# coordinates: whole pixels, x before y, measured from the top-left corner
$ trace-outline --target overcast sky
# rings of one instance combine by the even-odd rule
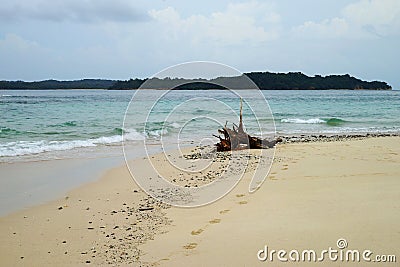
[[[126,79],[133,77],[148,77],[171,65],[194,60],[215,61],[229,65],[243,72],[256,71],[270,71],[277,72],[300,71],[310,75],[342,74],[347,73],[366,80],[384,80],[396,88],[400,88],[400,0],[300,0],[234,1],[218,0],[188,1],[158,0],[0,0],[0,80],[23,80],[101,78]]]

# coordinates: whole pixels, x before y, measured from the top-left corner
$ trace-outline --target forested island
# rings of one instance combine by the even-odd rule
[[[55,89],[108,89],[119,81],[114,80],[92,79],[81,79],[83,80],[65,81],[49,80],[29,82],[21,81],[0,81],[0,89],[13,89],[26,90],[43,89],[41,90],[48,89],[50,90]]]
[[[279,73],[263,72],[244,73],[254,82],[256,86],[262,90],[321,90],[338,89],[356,90],[360,89],[371,90],[390,90],[393,88],[385,82],[379,81],[366,81],[353,77],[348,74],[342,75],[332,75],[324,76],[318,75],[312,76],[308,76],[300,72]],[[138,79],[136,78],[123,81],[119,80],[93,79],[86,79],[70,81],[64,81],[50,80],[29,82],[21,81],[0,81],[0,89],[18,89],[22,90],[47,89],[97,89],[120,90],[138,89],[145,82],[149,79]],[[151,84],[150,88],[143,89],[159,89],[172,88],[190,90],[227,89],[220,84],[230,84],[234,85],[236,81],[243,80],[238,77],[221,77],[209,80],[201,79],[187,80],[180,78],[166,78],[164,79],[152,78],[151,82],[144,85]]]

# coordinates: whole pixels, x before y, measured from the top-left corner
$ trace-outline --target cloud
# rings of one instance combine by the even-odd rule
[[[15,34],[6,34],[4,38],[5,39],[0,39],[0,51],[2,51],[7,50],[12,48],[12,49],[20,51],[30,51],[31,49],[35,49],[39,48],[39,46],[36,42],[28,40],[26,40],[19,36]]]
[[[280,16],[274,12],[272,6],[267,4],[252,1],[250,2],[229,4],[225,10],[212,13],[208,15],[201,15],[195,14],[185,18],[180,15],[177,10],[172,7],[168,7],[160,10],[152,10],[148,13],[153,19],[159,22],[164,29],[164,35],[176,40],[184,40],[188,38],[194,43],[212,42],[217,45],[236,45],[248,42],[249,45],[261,43],[276,39],[278,36],[277,26],[280,21]]]
[[[376,25],[388,25],[393,23],[399,17],[400,13],[400,1],[396,0],[362,0],[355,3],[350,4],[344,8],[343,12],[344,16],[358,24],[363,25],[369,25],[367,24]]]
[[[324,20],[319,22],[309,21],[305,22],[301,25],[293,28],[293,32],[304,37],[329,38],[343,37],[357,39],[379,37],[391,35],[400,35],[400,1],[396,0],[361,0],[343,7],[341,14],[342,16]]]
[[[400,1],[396,0],[362,0],[355,3],[349,5],[345,7],[342,13],[347,20],[351,23],[360,28],[364,29],[365,31],[379,35],[386,35],[399,34],[400,28]]]
[[[301,35],[307,35],[320,37],[327,38],[332,38],[339,37],[343,36],[347,34],[349,30],[349,26],[346,20],[342,18],[336,18],[331,19],[327,19],[323,21],[318,23],[311,21],[304,22],[303,24],[295,28],[295,33]]]
[[[0,20],[5,21],[10,21],[30,19],[57,22],[61,22],[65,21],[83,23],[90,23],[106,21],[123,22],[141,21],[149,19],[148,15],[135,7],[130,1],[116,0],[112,1],[102,0],[71,0],[67,1],[57,0],[34,0],[30,1],[18,0],[17,1],[2,3],[0,6]]]

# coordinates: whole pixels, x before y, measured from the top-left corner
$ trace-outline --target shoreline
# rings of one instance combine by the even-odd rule
[[[378,132],[376,133],[358,133],[338,134],[334,133],[330,134],[306,134],[284,135],[278,135],[276,139],[280,139],[280,143],[299,143],[320,142],[333,142],[337,141],[356,140],[360,140],[368,138],[391,137],[396,137],[400,136],[400,132],[386,133]]]
[[[1,181],[5,184],[9,181],[11,176],[14,184],[16,180],[21,180],[17,175],[21,176],[34,175],[34,179],[29,179],[33,181],[44,180],[40,183],[35,185],[32,183],[30,186],[40,187],[44,189],[42,184],[46,183],[55,184],[58,180],[64,185],[51,188],[52,194],[42,192],[47,196],[31,194],[39,189],[33,188],[29,190],[29,185],[14,193],[21,195],[26,195],[26,200],[22,201],[14,198],[10,200],[6,198],[3,191],[3,204],[11,200],[27,204],[23,204],[14,205],[12,209],[7,203],[7,210],[2,211],[0,206],[0,217],[28,208],[43,204],[47,202],[60,198],[68,192],[83,186],[89,182],[98,181],[108,170],[126,165],[123,155],[118,155],[114,152],[106,157],[82,158],[77,159],[71,158],[41,159],[36,161],[31,160],[27,161],[5,162],[1,162],[0,165],[5,166],[6,170],[5,175],[9,179]],[[338,134],[306,134],[276,135],[275,140],[281,144],[304,143],[329,142],[345,141],[350,140],[360,140],[370,138],[395,137],[400,136],[400,133],[360,133]],[[86,177],[83,179],[74,179],[73,183],[66,184],[64,180],[70,174],[63,172],[69,168],[75,168],[82,167],[82,171],[75,171],[73,176]],[[36,173],[35,168],[31,167],[32,171],[21,171],[27,168],[25,166],[38,165],[38,169],[46,169],[42,172]],[[137,159],[144,155],[136,154],[130,159]],[[160,153],[159,151],[155,150],[150,152],[149,156]],[[96,162],[101,162],[101,172],[97,168]],[[89,163],[91,167],[84,166],[78,161]],[[58,177],[56,182],[49,176],[53,175]],[[50,178],[46,180],[41,178],[43,175]],[[62,174],[60,179],[56,173]],[[55,162],[57,167],[51,166]],[[6,169],[15,170],[10,172]],[[23,167],[18,169],[17,165]],[[25,184],[27,179],[23,179]]]
[[[399,135],[391,136],[370,136],[364,137],[349,137],[345,140],[326,139],[337,143],[318,141],[303,141],[299,142],[288,137],[287,144],[278,144],[276,157],[267,180],[255,194],[249,194],[245,189],[248,184],[248,178],[244,178],[226,197],[212,204],[194,209],[171,208],[167,205],[155,201],[140,190],[130,176],[125,165],[107,171],[101,179],[87,183],[72,190],[65,197],[0,217],[1,233],[1,257],[6,265],[40,264],[54,264],[67,266],[81,264],[148,264],[156,262],[162,265],[172,266],[191,256],[204,255],[205,251],[196,247],[207,239],[200,238],[213,227],[222,225],[219,220],[232,217],[237,211],[246,212],[249,203],[256,199],[266,201],[260,192],[268,190],[269,186],[278,181],[282,182],[288,186],[299,186],[298,181],[283,178],[281,173],[295,171],[299,161],[308,160],[298,151],[303,150],[308,153],[310,149],[323,149],[327,146],[336,151],[336,144],[343,149],[354,150],[358,156],[362,147],[359,143],[365,143],[369,146],[379,144],[383,147],[392,140],[392,144],[396,143]],[[153,253],[171,237],[175,239],[170,244],[160,255]],[[180,226],[187,228],[200,227],[189,231],[187,235],[176,233]],[[316,179],[324,184],[324,179],[317,175],[304,178],[306,182]],[[168,256],[174,249],[180,249],[177,258]],[[189,242],[179,246],[175,244],[193,239],[201,239],[200,242]],[[214,213],[217,218],[204,219]],[[162,260],[161,254],[165,255],[170,260]],[[188,212],[192,218],[185,222]],[[301,170],[305,173],[298,176],[306,176],[308,170]],[[391,180],[392,187],[398,182]],[[398,160],[398,156],[393,154],[394,160]],[[352,172],[352,168],[346,167],[347,171]],[[255,216],[254,212],[250,212],[249,216]],[[199,226],[203,219],[204,227]],[[379,153],[388,153],[381,149]],[[278,191],[286,189],[280,186]],[[193,253],[199,249],[201,253]],[[335,159],[338,155],[330,156]],[[219,231],[212,234],[219,235]],[[149,210],[143,209],[152,206]],[[398,243],[392,242],[398,247]],[[186,255],[183,259],[180,255]],[[275,192],[274,198],[278,197]],[[309,190],[300,186],[304,190]]]
[[[109,169],[119,166],[123,163],[123,159],[119,156],[109,156],[111,157],[99,158],[57,159],[36,161],[5,163],[0,163],[0,167],[2,171],[3,177],[0,182],[0,193],[1,197],[0,210],[0,216],[4,216],[8,214],[39,205],[62,197],[68,192],[78,188],[88,183],[99,180]]]

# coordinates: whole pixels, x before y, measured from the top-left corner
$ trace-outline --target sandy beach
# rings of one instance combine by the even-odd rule
[[[0,2],[0,267],[27,266],[41,267],[110,266],[156,267],[245,266],[333,266],[400,267],[400,74],[399,46],[400,42],[400,0],[292,1],[267,0],[207,1],[5,0]]]
[[[0,266],[78,266],[82,265],[187,266],[277,266],[286,265],[301,266],[316,265],[321,263],[295,262],[282,263],[275,254],[273,259],[259,260],[257,254],[267,246],[270,251],[314,250],[318,253],[330,247],[338,250],[337,239],[346,239],[346,249],[374,252],[369,257],[374,260],[376,255],[400,255],[400,232],[397,224],[400,219],[400,154],[399,137],[381,137],[335,142],[320,142],[285,144],[278,144],[270,173],[260,189],[250,194],[248,189],[253,169],[248,169],[236,187],[223,198],[214,203],[196,208],[176,208],[156,201],[140,190],[131,177],[125,165],[106,172],[101,179],[73,190],[61,198],[42,205],[22,210],[0,218]],[[362,258],[360,263],[333,261],[326,256],[322,263],[331,266],[364,265]],[[192,180],[187,176],[176,182],[182,185],[190,182],[191,186],[209,180]],[[369,262],[367,266],[396,266],[396,263]],[[164,173],[174,175],[174,169],[165,164]],[[164,161],[163,155],[155,155],[154,160]],[[148,159],[141,158],[135,162],[138,166]]]

